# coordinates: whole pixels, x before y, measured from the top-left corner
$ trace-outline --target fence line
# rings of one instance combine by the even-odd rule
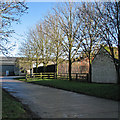
[[[87,81],[88,77],[88,73],[71,73],[72,80],[83,81]],[[67,73],[59,73],[58,77],[65,77],[62,79],[69,79],[69,74]]]
[[[57,74],[54,73],[32,73],[34,74],[29,75],[31,74],[26,74],[26,80],[29,78],[34,78],[47,79],[55,79],[55,75]]]
[[[47,79],[60,79],[69,80],[69,74],[67,73],[59,73],[56,77],[56,73],[50,72],[52,73],[34,73],[30,75],[31,74],[26,74],[26,80],[29,78],[34,78]],[[81,81],[87,81],[88,77],[88,74],[86,73],[71,73],[72,80]]]

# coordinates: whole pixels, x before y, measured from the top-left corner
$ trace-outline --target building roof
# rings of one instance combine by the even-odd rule
[[[95,60],[96,56],[100,53],[102,49],[106,52],[106,55],[109,55],[111,58],[112,60],[113,58],[109,51],[103,46],[101,46],[101,47],[95,56],[92,62]],[[119,63],[119,60],[115,58],[114,58],[113,62],[115,60],[116,63]]]
[[[16,57],[0,57],[0,65],[15,65],[15,63]]]

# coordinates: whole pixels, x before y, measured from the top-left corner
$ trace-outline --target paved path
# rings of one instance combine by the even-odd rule
[[[110,100],[103,99],[76,93],[66,91],[52,88],[42,86],[28,83],[23,82],[11,79],[5,78],[3,78],[2,81],[2,87],[8,91],[14,96],[18,98],[23,104],[27,104],[32,111],[36,113],[39,117],[46,118],[117,118],[118,116],[118,102]]]

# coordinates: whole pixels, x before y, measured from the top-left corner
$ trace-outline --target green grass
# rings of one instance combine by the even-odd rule
[[[48,86],[52,87],[66,90],[75,92],[85,94],[94,96],[104,98],[115,100],[120,100],[119,92],[120,86],[116,84],[104,84],[90,83],[71,81],[66,80],[62,80],[48,79],[41,80],[36,78],[32,78],[34,79],[29,79],[27,82],[33,83],[41,85]],[[25,79],[23,78],[18,80],[25,81]]]
[[[10,119],[15,118],[20,119],[18,118],[22,119],[20,118],[26,118],[30,117],[26,111],[23,107],[24,106],[13,97],[8,93],[6,91],[2,90],[2,119],[8,119],[9,118]]]

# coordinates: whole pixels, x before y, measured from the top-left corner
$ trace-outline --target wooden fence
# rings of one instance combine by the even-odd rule
[[[56,73],[32,73],[34,74],[29,75],[31,74],[26,74],[26,79],[30,78],[34,78],[47,79],[55,79]]]
[[[86,73],[71,73],[71,76],[72,80],[81,81],[87,81],[88,78],[88,74]],[[60,77],[60,79],[64,79],[68,80],[69,78],[69,74],[67,73],[58,73],[60,74],[56,77],[59,79]]]
[[[50,73],[36,73],[29,75],[31,74],[27,74],[26,76],[26,80],[29,78],[33,78],[46,79],[58,79],[69,80],[69,74],[67,73],[61,73],[56,76],[56,73],[52,73],[54,72]],[[73,73],[71,74],[72,80],[81,81],[87,81],[88,75],[87,73]]]

